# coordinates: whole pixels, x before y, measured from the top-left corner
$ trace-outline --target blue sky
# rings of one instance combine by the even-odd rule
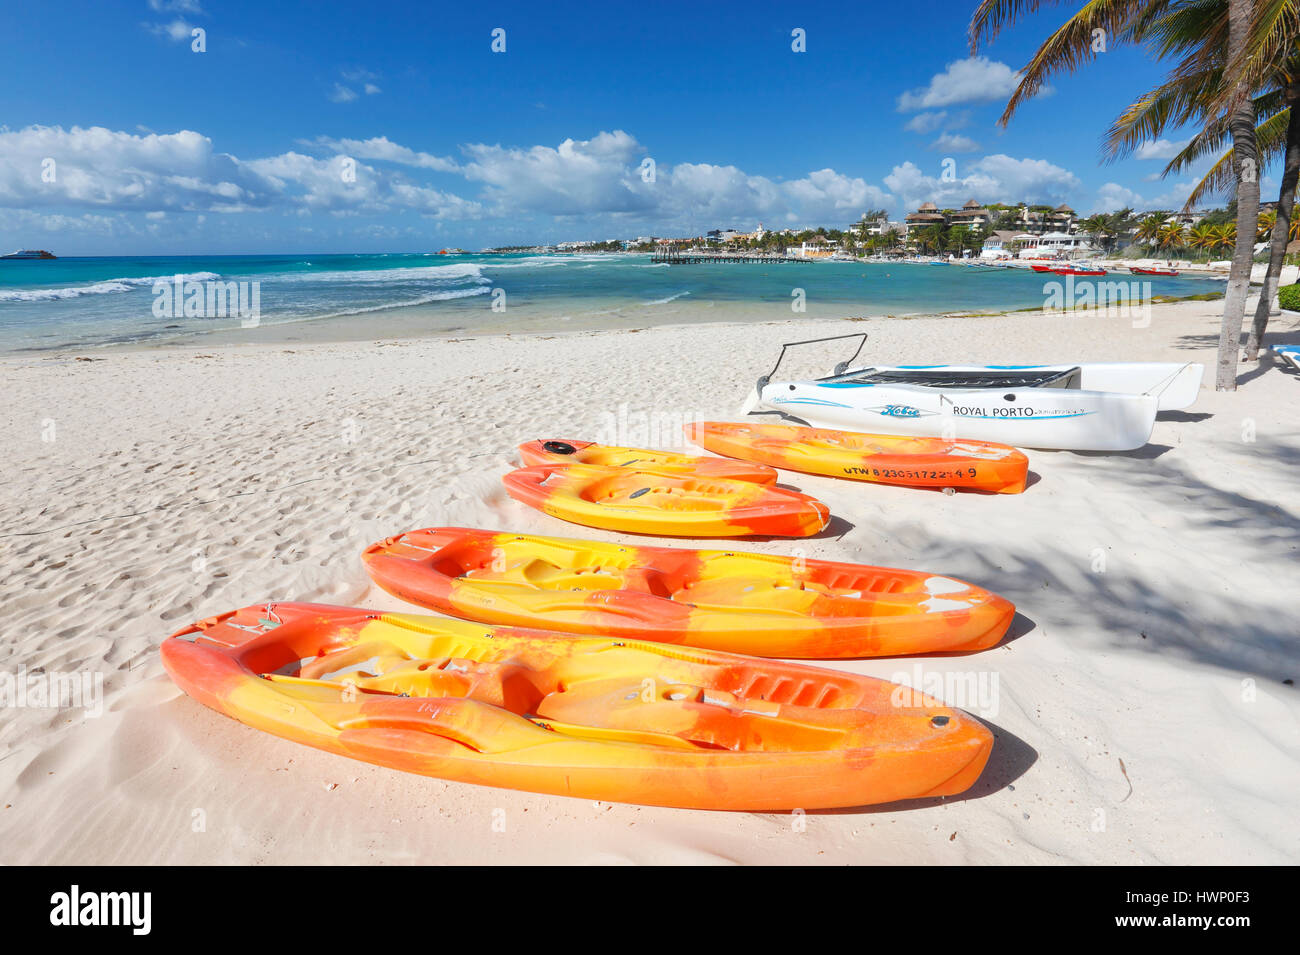
[[[165,0],[54,1],[6,13],[0,43],[8,81],[0,85],[0,245],[52,247],[65,255],[306,251],[401,251],[645,235],[695,234],[716,227],[842,226],[878,205],[899,216],[927,199],[951,206],[967,199],[1068,203],[1081,212],[1180,205],[1190,179],[1158,181],[1159,158],[1101,164],[1099,142],[1112,117],[1163,73],[1138,50],[1111,50],[1022,109],[1006,131],[995,127],[1013,76],[1070,4],[1021,23],[972,61],[965,40],[972,2],[857,5],[834,11],[815,4],[467,4]],[[806,31],[806,53],[791,50],[795,28]],[[490,49],[495,28],[505,29],[505,53]],[[944,159],[953,161],[956,182],[942,179]],[[193,29],[204,30],[204,52],[194,51]]]

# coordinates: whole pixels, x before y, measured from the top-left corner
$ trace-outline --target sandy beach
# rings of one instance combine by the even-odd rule
[[[12,673],[81,673],[103,692],[89,707],[0,707],[0,863],[985,863],[1188,864],[1300,862],[1295,796],[1300,783],[1300,631],[1295,598],[1300,591],[1300,381],[1271,357],[1246,367],[1235,395],[1211,390],[1221,301],[1154,305],[1149,326],[1088,314],[681,325],[629,330],[359,342],[278,341],[4,357],[6,462],[0,508],[0,595],[7,617],[0,669]],[[1162,413],[1149,446],[1126,455],[1030,451],[1031,486],[1022,495],[953,495],[784,473],[783,482],[824,499],[839,520],[805,547],[811,557],[921,569],[970,580],[1014,600],[1020,613],[1003,645],[974,656],[832,662],[832,668],[962,690],[952,702],[985,720],[997,738],[986,774],[964,797],[798,816],[668,810],[535,795],[412,776],[315,751],[242,726],[185,697],[159,664],[158,642],[189,621],[271,598],[411,609],[369,584],[358,557],[364,545],[405,529],[446,524],[617,540],[620,536],[564,524],[508,499],[499,483],[519,442],[543,436],[680,444],[679,424],[705,416],[729,421],[782,342],[860,331],[870,334],[865,356],[896,362],[1101,360],[1204,361],[1207,382],[1190,411]],[[1300,315],[1283,313],[1268,340],[1300,341]],[[802,370],[819,373],[844,355],[811,351]],[[740,542],[735,547],[789,554],[792,541]]]

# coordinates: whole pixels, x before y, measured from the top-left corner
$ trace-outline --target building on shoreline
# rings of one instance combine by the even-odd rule
[[[976,200],[971,199],[964,204],[961,211],[951,215],[948,220],[949,225],[971,228],[982,228],[991,224],[992,218],[990,210],[981,206]]]
[[[798,254],[803,257],[810,258],[821,258],[833,256],[838,250],[838,243],[830,240],[825,236],[817,234],[802,242]]]
[[[909,232],[936,225],[947,225],[948,221],[947,216],[938,210],[934,202],[923,202],[916,212],[911,213],[904,217],[904,222]]]

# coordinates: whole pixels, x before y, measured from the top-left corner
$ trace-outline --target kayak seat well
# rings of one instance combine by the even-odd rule
[[[558,737],[660,746],[774,752],[828,749],[841,745],[852,729],[838,712],[852,710],[861,695],[832,675],[773,676],[743,665],[726,668],[693,664],[688,683],[662,679],[645,647],[611,642],[587,652],[553,660],[489,659],[494,649],[455,635],[420,632],[416,625],[387,620],[366,632],[383,635],[357,644],[326,648],[321,655],[301,661],[297,673],[261,674],[287,699],[297,700],[339,730],[385,729],[432,734],[482,753],[497,753],[553,741]],[[411,656],[421,650],[431,656]]]

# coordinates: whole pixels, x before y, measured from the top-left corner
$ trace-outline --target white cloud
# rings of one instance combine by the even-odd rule
[[[374,84],[368,82],[364,84],[363,90],[366,95],[374,95],[382,92],[381,88]]]
[[[321,137],[304,142],[307,149],[245,160],[216,150],[209,138],[188,129],[166,135],[130,133],[99,128],[30,127],[14,131],[0,127],[0,209],[55,215],[86,212],[123,219],[124,231],[140,226],[148,215],[164,223],[192,221],[170,213],[230,215],[250,212],[361,217],[413,213],[439,221],[493,218],[508,223],[544,217],[582,218],[593,229],[691,232],[724,225],[747,226],[755,222],[835,225],[853,221],[870,207],[914,209],[924,200],[955,207],[967,199],[1051,202],[1067,201],[1081,186],[1070,171],[1042,160],[995,155],[957,163],[958,179],[944,182],[938,161],[931,175],[909,162],[894,168],[881,184],[825,167],[785,181],[747,172],[737,166],[684,162],[658,165],[652,178],[641,175],[648,149],[623,130],[601,132],[585,140],[566,139],[555,146],[462,145],[462,161],[416,150],[382,136],[363,139]],[[480,193],[464,197],[420,178],[430,173],[459,176]],[[43,160],[55,160],[53,181],[42,180]],[[1140,204],[1123,196],[1110,196],[1121,204]]]
[[[167,135],[136,135],[97,127],[69,129],[35,126],[15,131],[0,129],[0,205],[17,208],[33,208],[64,205],[143,211],[162,209],[188,210],[262,206],[271,200],[265,182],[229,155],[214,152],[210,139],[188,129]]]
[[[828,168],[808,174],[805,178],[782,183],[782,189],[796,207],[804,220],[833,222],[837,220],[855,219],[869,208],[884,206],[890,198],[886,192],[860,178],[851,178]]]
[[[899,198],[906,212],[915,209],[923,202],[932,201],[941,207],[956,207],[971,198],[984,202],[1017,201],[1052,203],[1064,202],[1082,185],[1074,173],[1043,160],[1023,159],[997,154],[966,164],[957,163],[957,177],[950,181],[926,174],[909,161],[895,167],[883,182]]]
[[[936,112],[920,112],[903,125],[906,130],[922,134],[926,134],[943,126],[947,117],[947,111],[940,111]]]
[[[358,94],[354,90],[335,81],[333,88],[329,94],[328,98],[332,101],[338,103],[345,103],[354,101],[358,98]]]
[[[733,165],[723,166],[708,164],[680,163],[672,168],[662,182],[663,188],[657,195],[657,216],[682,224],[729,221],[777,216],[789,208],[778,185],[765,177],[749,175]]]
[[[646,152],[634,138],[620,129],[581,141],[566,139],[558,147],[536,146],[525,148],[475,144],[462,147],[468,161],[461,172],[467,179],[484,183],[490,198],[501,208],[517,208],[554,215],[577,215],[596,212],[622,213],[647,210],[655,206],[655,182],[646,182],[632,167]]]
[[[972,139],[963,135],[944,132],[926,148],[933,150],[958,153],[976,151],[981,147]]]
[[[182,18],[177,18],[166,24],[159,23],[145,24],[146,29],[155,34],[176,42],[186,42],[191,41],[193,26]]]
[[[927,86],[903,93],[898,99],[897,107],[900,112],[930,109],[956,104],[986,102],[1009,98],[1020,82],[1020,75],[1004,63],[980,56],[949,63],[943,72],[933,76]]]
[[[378,161],[386,161],[408,166],[446,172],[459,172],[460,165],[452,159],[416,151],[388,140],[386,136],[362,140],[346,138],[338,139],[322,136],[312,140],[299,140],[305,146],[316,146],[356,158]]]
[[[463,148],[469,160],[463,171],[466,178],[487,184],[487,193],[499,212],[563,216],[594,215],[634,216],[666,227],[670,222],[688,231],[712,223],[800,216],[809,220],[852,220],[868,207],[883,205],[889,197],[878,187],[827,168],[798,179],[781,182],[748,173],[736,166],[686,162],[656,168],[653,181],[646,182],[640,168],[647,150],[630,135],[620,130],[601,133],[587,141],[566,140],[557,147],[510,148],[474,144]]]
[[[386,172],[341,155],[322,160],[294,152],[248,161],[214,151],[210,140],[195,131],[141,135],[98,128],[32,127],[14,131],[0,127],[0,207],[32,210],[77,207],[145,214],[162,211],[236,213],[276,208],[341,213],[361,211],[380,212],[407,209],[442,218],[474,217],[483,214],[479,203],[408,181],[403,174]],[[405,150],[418,160],[424,155]]]
[[[1166,192],[1153,196],[1144,196],[1129,188],[1114,182],[1108,182],[1099,188],[1090,212],[1095,213],[1110,213],[1125,208],[1132,208],[1138,211],[1161,209],[1172,210],[1181,209],[1194,186],[1192,182],[1173,183]]]
[[[205,13],[197,0],[148,0],[150,8],[157,12],[184,12],[199,15]]]
[[[953,113],[942,110],[935,112],[926,112],[918,113],[904,124],[904,129],[924,135],[941,128],[949,131],[967,127],[970,123],[970,113],[967,109]]]
[[[480,215],[481,205],[441,191],[412,184],[399,175],[389,175],[347,156],[337,155],[327,159],[320,159],[291,151],[282,155],[246,162],[247,167],[270,182],[289,204],[296,204],[306,211],[319,211],[342,215],[365,213],[375,214],[405,208],[440,218],[465,218]]]
[[[1141,160],[1148,160],[1152,159],[1169,160],[1173,158],[1184,148],[1188,145],[1190,139],[1179,141],[1172,141],[1164,139],[1158,139],[1151,142],[1144,142],[1134,153],[1135,158]]]

